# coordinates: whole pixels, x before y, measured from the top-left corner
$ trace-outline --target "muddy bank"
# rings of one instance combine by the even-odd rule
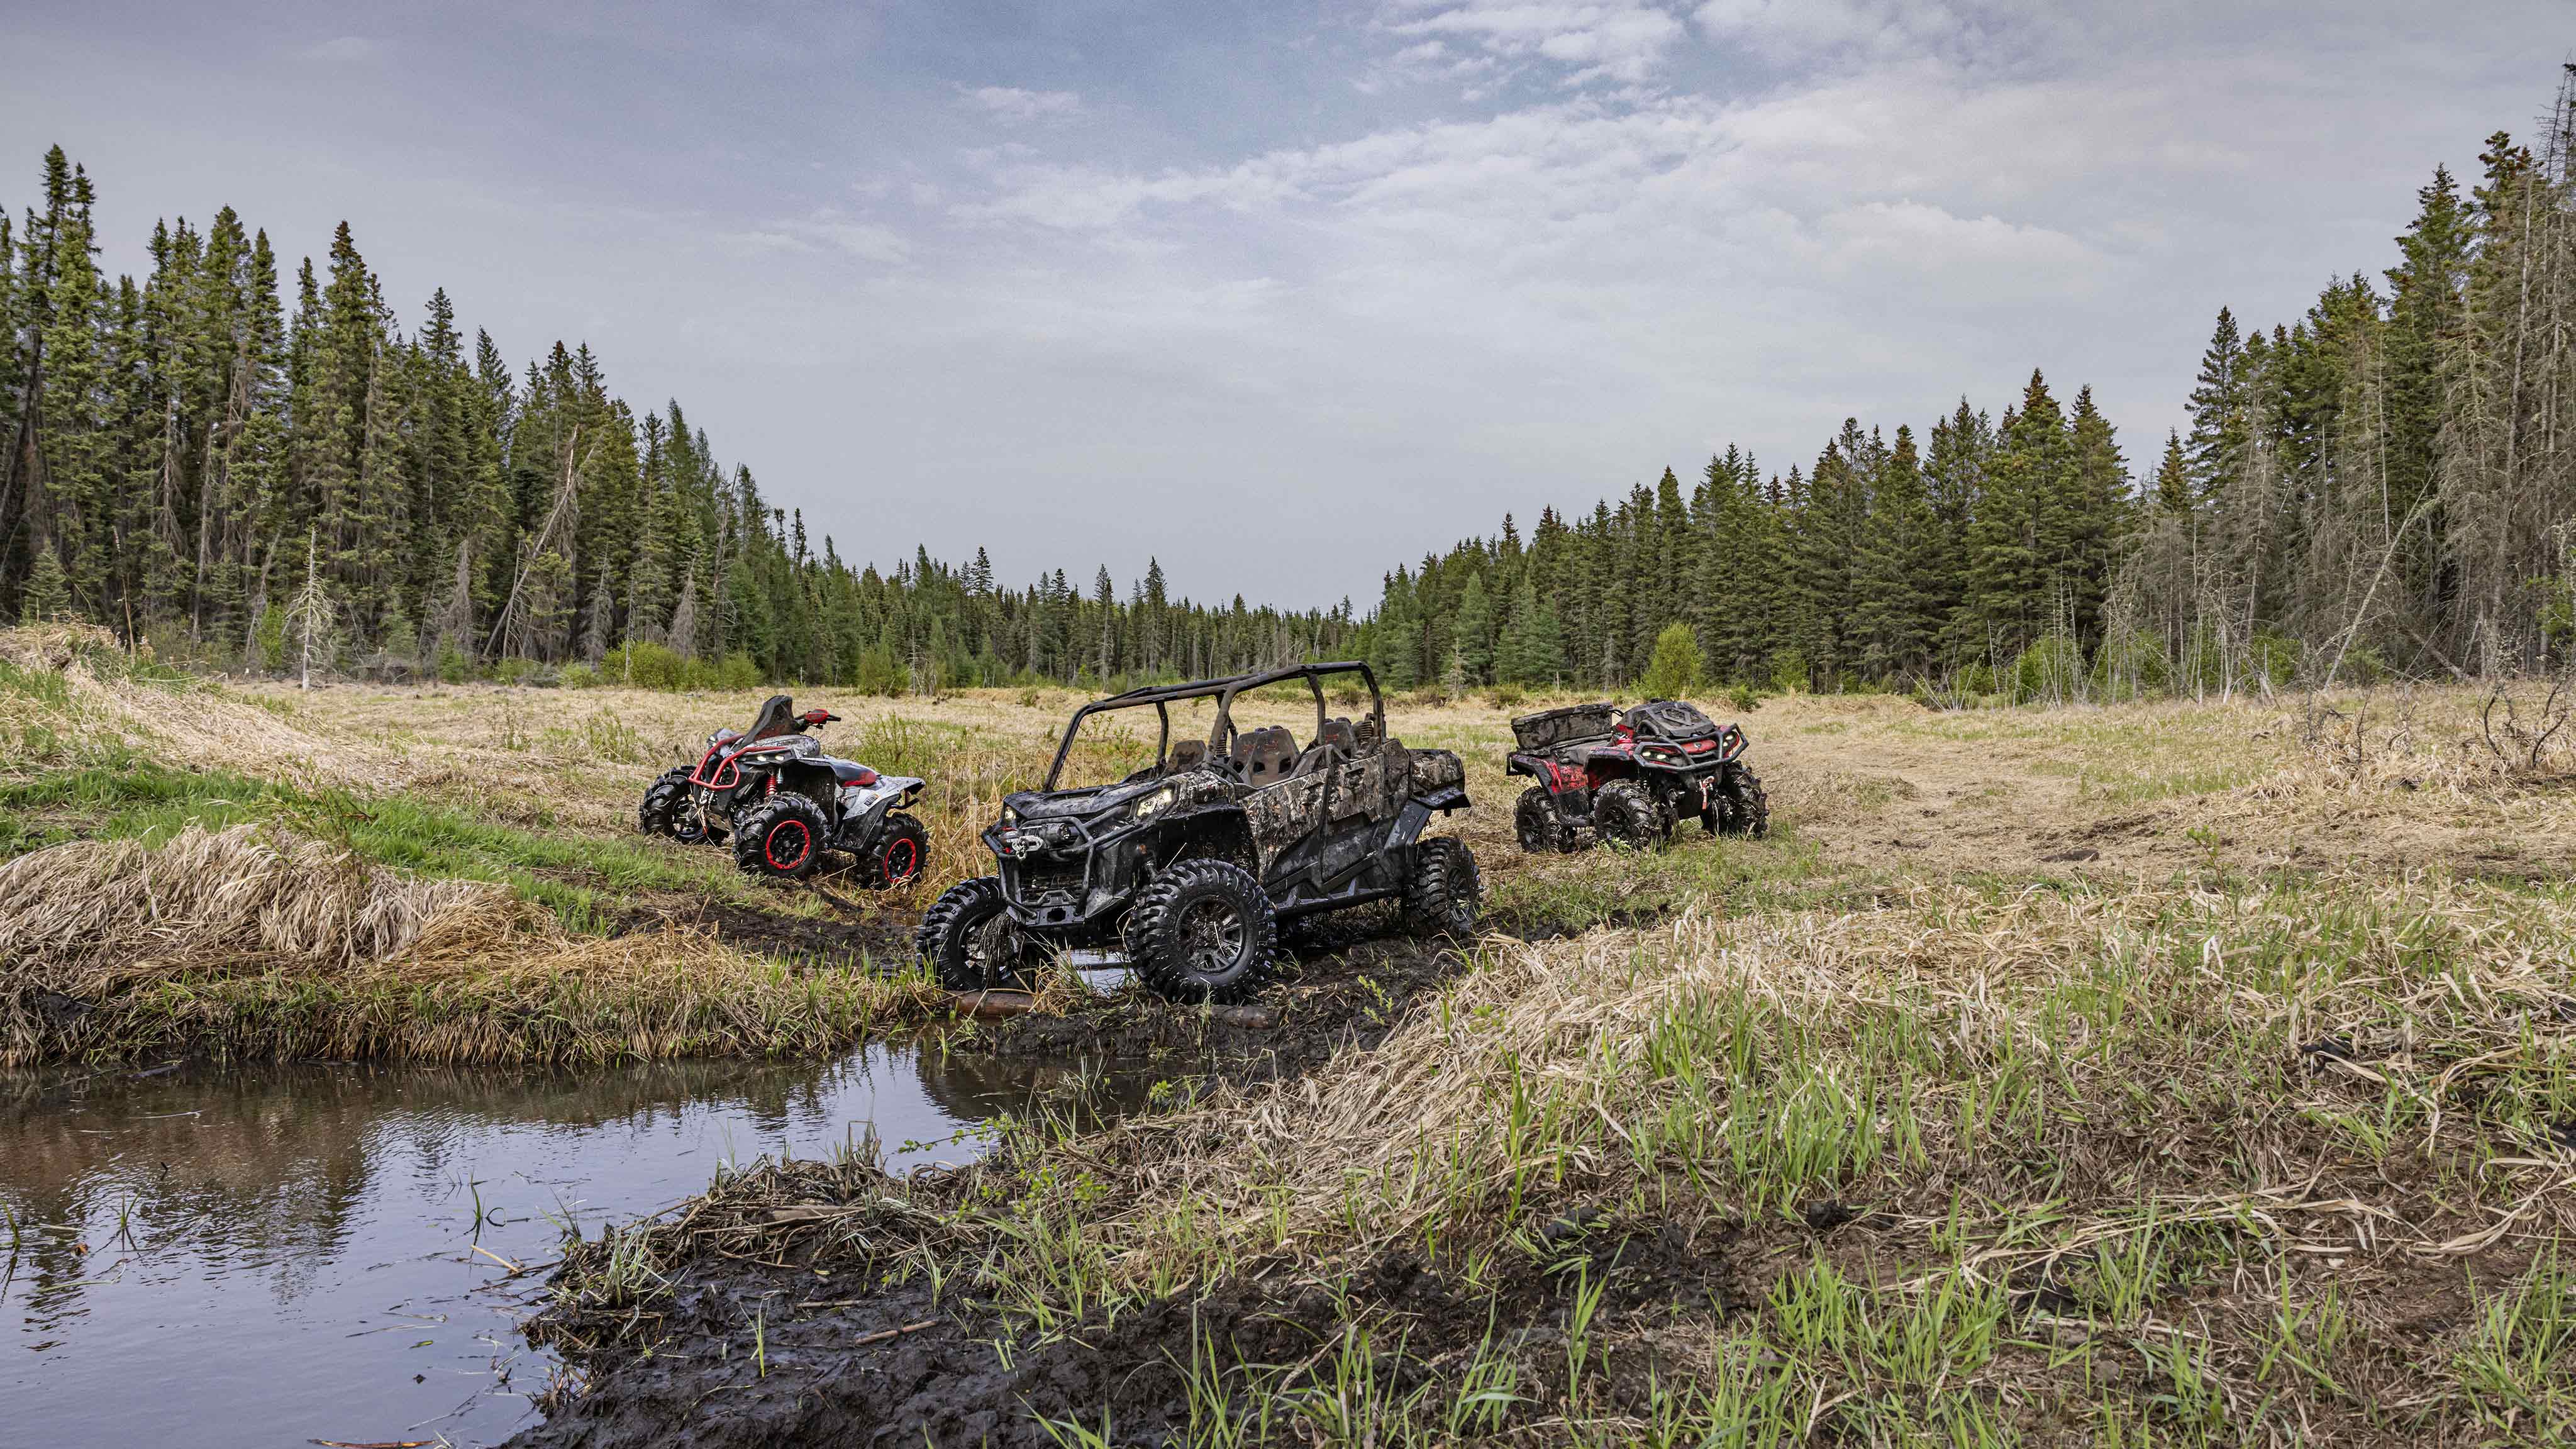
[[[854,869],[819,876],[811,885],[778,889],[808,891],[828,908],[829,915],[811,916],[772,910],[714,895],[677,891],[655,892],[638,899],[615,918],[608,931],[613,936],[658,934],[674,927],[703,934],[735,949],[791,963],[849,965],[864,961],[889,974],[907,969],[914,960],[912,937],[920,916],[916,903],[873,898],[859,886]]]
[[[1465,967],[1468,958],[1457,942],[1410,938],[1389,918],[1358,912],[1359,919],[1308,924],[1292,933],[1275,983],[1247,1005],[1213,1009],[1168,1002],[1135,987],[1096,997],[1058,988],[1038,995],[1039,1011],[978,1022],[950,1037],[950,1050],[1002,1057],[1055,1056],[1071,1050],[1154,1066],[1173,1077],[1214,1077],[1245,1084],[1299,1075],[1345,1047],[1374,1048],[1417,999]]]
[[[1330,1289],[1287,1269],[1231,1277],[1203,1292],[1102,1311],[1050,1332],[964,1282],[1013,1229],[993,1209],[1017,1199],[1017,1142],[978,1166],[896,1180],[866,1164],[789,1163],[716,1185],[677,1218],[573,1249],[557,1279],[557,1302],[528,1331],[584,1370],[588,1390],[549,1402],[549,1420],[512,1442],[526,1446],[881,1442],[1052,1446],[1046,1419],[1100,1426],[1105,1409],[1117,1443],[1166,1443],[1188,1430],[1193,1355],[1227,1364],[1309,1361],[1359,1314],[1387,1320],[1406,1347],[1386,1355],[1388,1371],[1411,1383],[1487,1341],[1498,1301],[1490,1284],[1463,1288],[1401,1255]],[[1177,1005],[1132,988],[1094,996],[1060,982],[990,1018],[967,1014],[943,1037],[939,1057],[950,1073],[1001,1076],[1073,1050],[1194,1089],[1292,1079],[1346,1049],[1372,1050],[1422,998],[1471,962],[1456,942],[1407,937],[1391,913],[1366,912],[1293,931],[1277,982],[1253,1004],[1215,1009]],[[1565,1296],[1543,1274],[1513,1286],[1505,1351],[1562,1358],[1563,1332],[1545,1326]],[[1604,1233],[1605,1265],[1639,1257],[1632,1235]],[[1567,1224],[1568,1245],[1607,1223]],[[1652,1240],[1667,1255],[1689,1245],[1667,1233]],[[663,1286],[648,1288],[629,1266],[640,1261]],[[1695,1291],[1716,1303],[1724,1290],[1711,1282]]]
[[[1577,1211],[1545,1228],[1546,1260],[1516,1257],[1470,1283],[1401,1249],[1331,1274],[1285,1262],[1039,1331],[1011,1307],[932,1282],[926,1264],[965,1265],[1000,1242],[977,1206],[1010,1181],[1002,1164],[896,1182],[877,1172],[802,1164],[728,1184],[640,1243],[654,1260],[680,1257],[667,1299],[605,1298],[547,1314],[536,1333],[589,1369],[589,1391],[552,1405],[548,1420],[512,1441],[520,1449],[599,1449],[630,1445],[967,1444],[1033,1449],[1062,1444],[1073,1425],[1118,1446],[1187,1442],[1219,1413],[1270,1421],[1253,1438],[1288,1437],[1308,1398],[1336,1384],[1367,1397],[1345,1407],[1361,1416],[1469,1377],[1510,1386],[1513,1399],[1543,1403],[1561,1395],[1570,1346],[1628,1320],[1711,1322],[1761,1288],[1741,1268],[1803,1230],[1766,1227],[1762,1249],[1746,1251],[1740,1226],[1627,1223],[1600,1209]],[[1645,1410],[1663,1363],[1652,1350],[1628,1349],[1592,1364],[1588,1390],[1622,1410]],[[611,1250],[593,1243],[585,1267],[598,1268]],[[1452,1407],[1472,1430],[1480,1406]]]

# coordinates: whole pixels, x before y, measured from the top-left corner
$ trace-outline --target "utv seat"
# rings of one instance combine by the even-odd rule
[[[1261,727],[1237,736],[1230,761],[1239,780],[1247,786],[1259,788],[1285,779],[1299,754],[1292,734],[1283,726]]]
[[[1347,719],[1335,718],[1323,723],[1316,743],[1300,756],[1290,773],[1292,778],[1322,771],[1357,754],[1357,735]]]
[[[1185,739],[1175,743],[1171,749],[1166,770],[1166,774],[1179,774],[1199,769],[1206,763],[1207,747],[1205,742],[1197,739]]]

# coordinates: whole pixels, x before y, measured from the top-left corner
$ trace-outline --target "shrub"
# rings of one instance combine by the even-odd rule
[[[2016,657],[2009,675],[2011,697],[2014,703],[2061,702],[2079,697],[2084,683],[2084,657],[2074,638],[2062,633],[2051,633],[2034,642]]]
[[[2345,654],[2337,678],[2339,682],[2366,688],[2374,687],[2389,680],[2394,672],[2382,653],[2373,645],[2361,645],[2351,649]]]
[[[1761,703],[1761,696],[1750,683],[1738,682],[1729,692],[1728,698],[1734,710],[1739,713],[1749,713],[1758,709]]]
[[[2303,645],[2297,640],[2269,633],[2255,635],[2251,643],[2249,663],[2253,674],[2277,688],[2288,685],[2296,677],[2303,654]]]
[[[587,689],[599,686],[602,682],[599,671],[587,663],[575,662],[564,667],[559,678],[561,686],[568,689]]]
[[[1646,671],[1640,681],[1640,689],[1651,698],[1682,698],[1698,685],[1703,666],[1703,657],[1694,632],[1687,624],[1677,621],[1667,625],[1658,633]]]
[[[2112,702],[2137,699],[2170,691],[2174,678],[2161,640],[2152,634],[2134,630],[2123,637],[2107,640],[2096,653],[2091,670],[2091,686],[2097,698]]]
[[[497,682],[507,685],[517,685],[527,682],[540,671],[541,667],[536,660],[513,656],[498,661],[493,670],[493,676]]]
[[[629,640],[606,654],[598,673],[605,679],[645,689],[674,690],[684,688],[689,663],[667,646],[649,641]]]
[[[286,664],[286,610],[270,604],[262,609],[253,629],[253,640],[262,668],[271,673],[283,672]]]
[[[1804,689],[1808,681],[1809,669],[1800,651],[1793,649],[1784,651],[1775,657],[1772,668],[1772,691],[1778,693],[1794,693]]]

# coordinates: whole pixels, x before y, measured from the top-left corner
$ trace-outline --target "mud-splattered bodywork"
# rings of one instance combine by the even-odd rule
[[[1155,766],[1099,789],[1028,791],[1007,797],[1002,819],[983,836],[996,855],[1005,899],[1016,923],[1072,945],[1115,943],[1126,908],[1156,872],[1182,858],[1225,858],[1257,874],[1280,915],[1298,915],[1388,898],[1400,893],[1415,845],[1433,815],[1468,808],[1462,761],[1446,750],[1414,750],[1384,736],[1383,711],[1363,665],[1309,666],[1114,697],[1083,712],[1212,697],[1221,702],[1204,761],[1176,766],[1166,739]],[[1316,684],[1317,724],[1313,743],[1282,762],[1277,777],[1264,780],[1233,740],[1229,707],[1237,693],[1301,677]],[[1360,726],[1324,718],[1321,677],[1355,671],[1368,684],[1371,711]]]

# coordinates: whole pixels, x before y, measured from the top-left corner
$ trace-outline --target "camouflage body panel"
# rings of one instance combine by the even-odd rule
[[[1244,813],[1256,848],[1262,873],[1266,873],[1279,852],[1314,834],[1321,825],[1330,771],[1318,771],[1252,792],[1243,798]]]
[[[1462,761],[1454,752],[1433,749],[1413,752],[1412,793],[1426,796],[1448,788],[1463,788],[1465,775]]]
[[[1343,827],[1357,820],[1392,820],[1409,800],[1464,786],[1464,765],[1454,753],[1441,750],[1412,750],[1395,740],[1356,756],[1242,796],[1242,803],[1262,868],[1265,872],[1280,852],[1312,838],[1325,829]]]

